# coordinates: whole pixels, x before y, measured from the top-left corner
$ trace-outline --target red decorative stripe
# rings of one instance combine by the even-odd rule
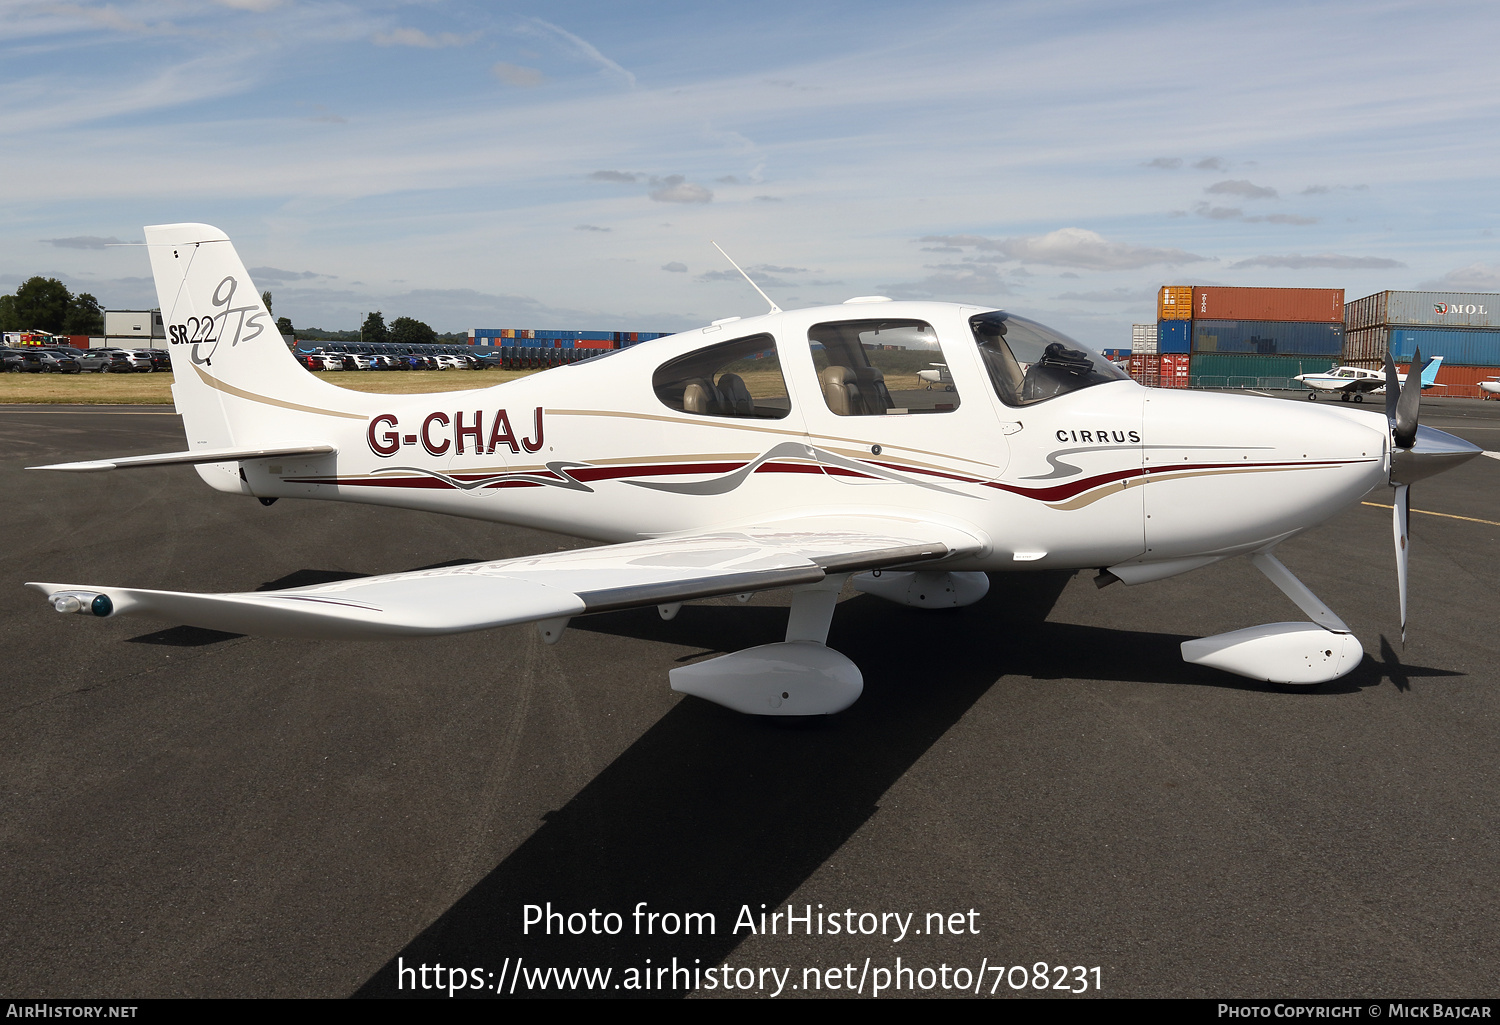
[[[756,473],[768,472],[783,473],[803,473],[820,474],[824,471],[818,464],[808,463],[797,463],[767,462],[756,468]]]
[[[566,472],[580,482],[590,482],[631,477],[692,474],[725,473],[742,468],[746,462],[732,462],[671,464],[646,464],[631,466],[606,466],[570,468]]]
[[[966,483],[985,483],[981,479],[933,470],[928,468],[914,467],[877,461],[870,461],[872,465],[880,466],[893,471],[931,476]]]

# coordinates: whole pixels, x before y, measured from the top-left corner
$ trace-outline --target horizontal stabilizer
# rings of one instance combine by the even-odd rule
[[[981,542],[965,532],[937,525],[858,516],[818,523],[822,530],[808,530],[813,522],[743,528],[361,578],[286,590],[221,594],[199,594],[91,585],[30,582],[27,586],[44,594],[58,611],[99,616],[133,615],[228,632],[334,639],[370,639],[455,633],[620,609],[818,583],[829,574],[930,561],[977,550]]]
[[[336,446],[323,444],[261,448],[207,448],[189,451],[92,460],[28,467],[27,469],[75,472],[95,472],[118,469],[172,465],[192,465],[280,457],[327,455],[336,453]]]

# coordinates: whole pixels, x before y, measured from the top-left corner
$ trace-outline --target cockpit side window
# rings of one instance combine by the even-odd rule
[[[996,311],[972,316],[969,322],[992,386],[1003,403],[1012,406],[1026,406],[1101,383],[1125,379],[1129,376],[1107,360],[1071,339],[1040,324],[1002,311]]]
[[[770,334],[759,334],[706,347],[675,359],[659,367],[653,376],[653,387],[660,401],[673,410],[693,414],[718,417],[780,419],[790,415],[790,402],[774,339]]]
[[[809,329],[809,344],[821,391],[830,411],[841,416],[898,415],[953,411],[959,404],[958,392],[932,325],[916,320],[868,320],[819,323]]]

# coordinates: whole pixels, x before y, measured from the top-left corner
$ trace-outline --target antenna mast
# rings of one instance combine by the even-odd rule
[[[711,243],[731,264],[769,305],[771,314],[778,314],[783,312],[750,277],[715,241],[711,240]]]

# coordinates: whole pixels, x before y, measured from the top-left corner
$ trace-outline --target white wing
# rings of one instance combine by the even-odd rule
[[[208,594],[37,582],[26,585],[47,595],[59,611],[139,616],[229,632],[336,639],[368,639],[454,633],[663,603],[819,582],[829,574],[931,561],[980,551],[986,546],[979,537],[955,527],[888,517],[817,517],[489,562],[374,576],[278,591]]]

